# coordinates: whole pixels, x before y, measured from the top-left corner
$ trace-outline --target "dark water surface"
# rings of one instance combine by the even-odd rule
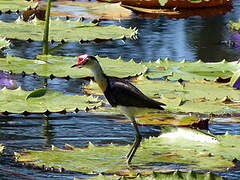
[[[156,19],[135,17],[129,20],[103,22],[103,24],[117,24],[127,27],[137,27],[139,30],[139,40],[116,41],[99,44],[93,43],[86,44],[70,43],[54,53],[55,55],[74,56],[85,53],[116,58],[120,56],[127,60],[132,58],[137,61],[146,61],[155,60],[159,58],[167,58],[178,61],[183,59],[194,61],[201,59],[204,61],[218,61],[225,59],[229,61],[238,60],[240,51],[236,48],[230,48],[220,43],[221,41],[228,40],[233,33],[227,30],[227,24],[229,20],[237,20],[240,16],[240,2],[235,0],[233,9],[224,15],[207,18],[203,18],[196,16],[185,19],[171,19],[164,17],[160,17]],[[129,122],[125,122],[115,121],[125,118],[121,115],[115,116],[94,114],[90,113],[81,112],[77,114],[53,115],[49,118],[34,115],[27,117],[15,115],[4,117],[0,117],[0,142],[8,148],[7,153],[20,152],[25,149],[42,150],[52,146],[63,147],[65,143],[77,146],[86,146],[89,141],[97,145],[105,145],[111,143],[122,145],[130,144],[133,140],[134,132]],[[75,176],[81,178],[89,177],[82,174],[71,174],[43,173],[40,171],[17,166],[14,162],[7,161],[7,157],[1,158],[0,169],[0,179],[71,179]],[[12,42],[11,48],[3,51],[11,55],[27,58],[35,58],[36,54],[41,54],[42,47],[40,42],[28,43],[24,41],[17,40]],[[68,81],[60,79],[48,80],[49,88],[68,94],[82,94],[82,84],[87,82],[80,80],[72,79]],[[215,134],[223,134],[227,131],[233,134],[240,134],[240,127],[238,123],[223,123],[229,120],[226,118],[210,124],[210,131]],[[44,79],[40,77],[35,78],[31,77],[16,77],[17,84],[26,90],[31,90],[44,86]],[[139,126],[144,137],[155,136],[159,135],[160,129],[158,126]],[[221,172],[217,173],[231,179],[240,179],[240,170]],[[16,19],[16,15],[1,15],[0,20],[9,21]]]

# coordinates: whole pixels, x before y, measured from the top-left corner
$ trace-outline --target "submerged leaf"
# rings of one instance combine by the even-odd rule
[[[192,129],[188,128],[181,128],[173,129],[169,128],[170,132],[166,132],[158,137],[152,137],[143,141],[132,162],[135,168],[130,170],[123,157],[129,150],[131,146],[119,146],[111,145],[99,147],[95,146],[84,148],[75,148],[72,150],[65,150],[61,149],[46,151],[28,151],[19,155],[18,161],[39,166],[43,165],[49,167],[63,168],[67,170],[77,171],[85,173],[113,173],[136,176],[138,173],[147,174],[172,167],[175,165],[179,168],[213,170],[225,170],[233,165],[232,160],[235,158],[240,160],[240,155],[239,151],[240,145],[240,136],[226,135],[219,135],[215,136]]]

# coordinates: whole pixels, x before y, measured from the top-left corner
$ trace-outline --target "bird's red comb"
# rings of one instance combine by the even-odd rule
[[[86,54],[78,56],[78,60],[77,63],[70,67],[73,67],[71,68],[76,67],[80,67],[86,63],[88,56],[89,55]]]
[[[78,60],[77,64],[79,65],[83,65],[85,63],[88,56],[89,55],[86,54],[78,56]]]

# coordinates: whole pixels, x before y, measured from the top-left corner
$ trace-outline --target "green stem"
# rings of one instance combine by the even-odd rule
[[[43,43],[43,54],[47,55],[49,53],[48,50],[49,52],[48,48],[48,44],[49,28],[49,21],[50,17],[51,1],[53,0],[48,0],[47,8],[45,18],[45,26],[44,30]]]

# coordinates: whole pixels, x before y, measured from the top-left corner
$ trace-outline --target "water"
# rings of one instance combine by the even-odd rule
[[[155,60],[159,58],[167,58],[178,61],[184,59],[191,61],[195,61],[200,59],[204,61],[220,61],[224,59],[231,61],[239,59],[239,50],[235,48],[231,48],[220,43],[221,41],[229,39],[232,34],[227,28],[227,24],[229,20],[238,20],[240,12],[240,2],[234,1],[234,9],[224,15],[216,16],[208,18],[203,18],[195,16],[184,19],[172,19],[161,16],[156,19],[148,18],[143,18],[136,16],[129,20],[101,22],[104,24],[117,24],[126,27],[137,27],[139,30],[139,40],[116,41],[98,44],[94,43],[87,43],[81,44],[73,42],[54,52],[54,55],[75,56],[84,53],[95,55],[106,56],[113,58],[121,57],[126,60],[133,59],[138,62],[142,60],[147,61]],[[13,115],[6,117],[0,117],[0,142],[7,147],[7,154],[11,154],[14,152],[20,152],[25,149],[39,150],[46,149],[54,145],[58,147],[63,147],[65,143],[77,146],[86,146],[89,141],[97,145],[106,145],[110,143],[125,145],[133,142],[134,132],[129,122],[121,122],[124,117],[120,115],[112,116],[80,112],[76,114],[59,115],[55,114],[49,118],[33,115],[26,117],[19,115]],[[14,162],[8,161],[6,156],[1,160],[0,167],[0,179],[73,179],[74,176],[81,178],[89,177],[80,173],[72,173],[59,174],[39,171],[18,166]],[[20,40],[12,41],[11,48],[3,52],[16,56],[32,59],[42,51],[42,46],[41,42],[36,42],[30,43]],[[88,82],[82,80],[72,79],[68,81],[61,79],[48,79],[49,89],[54,89],[66,94],[82,94],[82,85]],[[223,134],[227,131],[232,134],[240,134],[240,128],[239,123],[232,118],[220,118],[210,124],[210,131],[215,134]],[[15,76],[17,85],[26,90],[32,90],[44,86],[44,78],[40,77],[27,77]],[[159,126],[139,126],[144,137],[157,136],[160,132]],[[219,174],[232,179],[240,179],[240,174],[239,170],[233,170],[235,171],[219,172]],[[0,19],[6,21],[11,21],[17,18],[16,15],[1,15]]]

